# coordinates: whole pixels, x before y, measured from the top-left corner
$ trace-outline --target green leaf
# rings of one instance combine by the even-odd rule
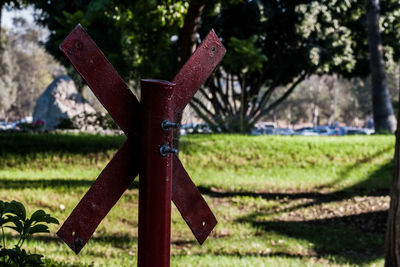
[[[13,217],[9,215],[7,216],[5,217],[7,218],[0,218],[0,226],[4,226],[3,225],[13,221],[14,220],[19,220],[18,217],[12,218]]]
[[[27,230],[27,234],[28,233],[32,235],[38,233],[48,233],[48,231],[49,233],[48,226],[43,224],[38,224],[36,225],[35,225],[31,227]]]
[[[26,261],[28,266],[42,266],[43,263],[41,259],[43,256],[44,255],[36,254],[28,254],[26,257]]]
[[[5,203],[4,202],[0,200],[0,216],[2,216],[5,212]]]
[[[14,200],[10,202],[10,213],[14,213],[16,215],[23,221],[25,221],[26,217],[26,212],[25,208],[23,204],[17,201]]]
[[[55,218],[50,216],[50,214],[46,214],[43,210],[36,210],[32,215],[30,219],[33,222],[44,222],[48,223],[59,224],[58,220]]]
[[[55,224],[59,224],[59,221],[55,218],[50,216],[46,218],[46,222],[49,223]]]
[[[46,216],[46,213],[42,210],[38,210],[36,211],[32,214],[31,219],[32,221],[36,221],[36,220]]]
[[[9,219],[11,223],[12,222],[15,226],[16,227],[10,226],[6,226],[4,227],[10,228],[15,230],[19,233],[21,234],[23,232],[24,226],[20,219],[16,216],[12,216],[8,215],[7,218],[8,221]]]
[[[14,230],[21,234],[23,232],[21,231],[20,230],[18,227],[13,226],[5,226],[5,228],[9,228]]]

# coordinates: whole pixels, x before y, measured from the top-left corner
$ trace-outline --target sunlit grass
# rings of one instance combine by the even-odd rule
[[[219,223],[203,246],[199,246],[177,210],[173,208],[172,225],[171,266],[345,266],[383,264],[382,255],[383,237],[381,233],[367,233],[351,225],[335,226],[320,220],[298,221],[280,221],[294,210],[311,212],[310,208],[295,201],[313,201],[312,196],[301,194],[322,192],[333,196],[327,195],[331,208],[339,207],[348,198],[359,195],[386,194],[390,183],[394,141],[394,136],[306,137],[286,137],[226,135],[207,135],[203,136],[186,136],[182,138],[180,158],[217,217]],[[111,137],[84,135],[0,135],[0,199],[5,200],[15,199],[24,203],[29,211],[42,208],[63,222],[125,139],[121,137]],[[48,266],[131,266],[136,264],[138,190],[136,181],[106,217],[82,252],[77,256],[54,235],[59,226],[51,226],[51,233],[28,242],[28,249],[45,255]],[[12,237],[8,235],[8,240],[12,245]]]

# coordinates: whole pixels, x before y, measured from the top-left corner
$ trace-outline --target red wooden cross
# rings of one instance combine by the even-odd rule
[[[94,183],[75,208],[57,233],[75,253],[79,253],[92,235],[101,221],[115,204],[130,185],[139,172],[140,166],[140,140],[139,136],[140,104],[129,88],[86,32],[78,25],[61,44],[60,48],[66,55],[100,101],[128,138],[102,172]],[[208,77],[222,58],[226,51],[212,30],[175,77],[172,83],[175,83],[173,116],[176,117],[185,107],[201,85]],[[216,225],[217,220],[182,165],[178,157],[174,154],[173,159],[172,200],[200,244],[202,244]]]

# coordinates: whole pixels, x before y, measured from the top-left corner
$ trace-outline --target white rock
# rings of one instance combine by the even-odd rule
[[[72,79],[66,75],[61,75],[52,82],[38,99],[34,110],[33,117],[34,122],[39,119],[45,122],[43,130],[52,130],[56,128],[60,122],[60,119],[65,118],[72,118],[77,115],[81,115],[85,113],[90,114],[96,112],[93,108],[82,96],[78,91]]]

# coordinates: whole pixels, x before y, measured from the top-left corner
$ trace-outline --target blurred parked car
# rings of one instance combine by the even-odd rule
[[[202,124],[190,123],[188,124],[183,124],[180,129],[180,134],[183,135],[187,134],[206,133],[212,133],[212,131],[208,124]]]
[[[318,132],[314,129],[311,127],[304,127],[306,128],[302,128],[295,130],[295,131],[294,135],[311,136],[319,136]]]
[[[258,128],[266,129],[269,128],[276,128],[276,124],[272,122],[259,122],[255,124],[255,127]]]
[[[286,128],[274,128],[273,130],[273,134],[276,135],[286,135],[284,136],[290,135],[294,135],[295,133],[296,132],[292,129]]]
[[[208,124],[196,124],[193,129],[193,133],[212,133],[212,131]]]
[[[252,129],[250,134],[253,135],[257,136],[258,135],[270,135],[274,134],[274,128],[254,128]]]
[[[332,128],[328,126],[316,126],[312,128],[314,132],[315,132],[319,135],[321,136],[325,136],[332,135],[331,132],[332,134]]]
[[[256,136],[263,135],[264,133],[264,129],[260,128],[254,128],[252,129],[250,134]]]
[[[0,122],[0,131],[10,130],[11,128],[11,124],[7,122]]]
[[[347,135],[370,135],[374,133],[374,130],[372,129],[363,128],[347,127],[343,127],[344,134]]]

